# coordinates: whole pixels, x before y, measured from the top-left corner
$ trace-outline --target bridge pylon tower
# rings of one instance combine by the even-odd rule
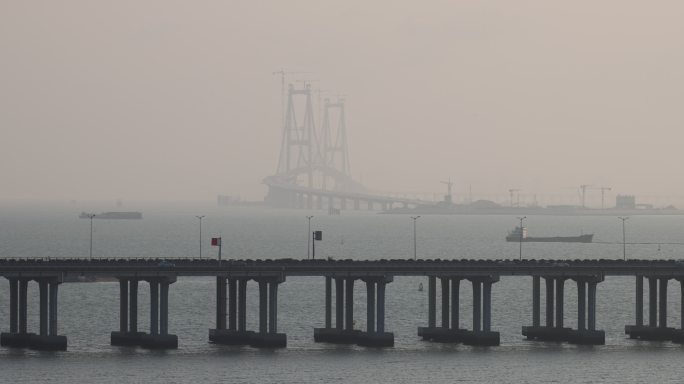
[[[351,177],[350,170],[350,164],[348,150],[345,117],[345,104],[344,99],[338,99],[337,102],[331,102],[329,98],[325,98],[324,113],[322,128],[323,156],[326,165],[330,167],[338,170],[347,176]],[[327,189],[327,177],[323,176],[323,189]],[[333,125],[331,121],[337,117],[337,123]]]

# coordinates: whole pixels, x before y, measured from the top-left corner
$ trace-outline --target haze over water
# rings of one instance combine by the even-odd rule
[[[109,333],[118,327],[118,283],[71,283],[60,286],[59,332],[69,337],[69,350],[59,354],[0,348],[0,370],[12,382],[217,382],[259,383],[268,382],[402,382],[530,382],[569,381],[674,382],[678,375],[683,348],[677,344],[633,341],[624,336],[624,325],[634,323],[634,278],[608,278],[598,286],[597,327],[606,331],[606,346],[587,347],[524,341],[519,327],[531,323],[531,279],[505,277],[492,288],[492,329],[501,332],[501,347],[479,348],[419,341],[415,329],[427,323],[427,291],[418,291],[419,283],[428,284],[425,278],[396,277],[387,289],[387,329],[395,333],[395,348],[379,349],[313,343],[313,328],[323,325],[323,278],[290,278],[279,288],[279,330],[288,334],[288,349],[272,351],[241,347],[216,346],[208,343],[207,330],[214,327],[215,281],[210,278],[181,278],[170,287],[170,331],[179,337],[179,350],[159,352],[109,346]],[[193,213],[204,213],[204,257],[216,257],[216,249],[208,246],[210,236],[223,236],[225,258],[306,258],[306,220],[301,211],[226,208],[157,206],[144,209],[144,220],[95,220],[94,257],[196,257],[198,252],[198,228]],[[42,208],[1,208],[0,257],[88,257],[89,221],[76,218],[80,210],[67,206]],[[323,230],[325,239],[317,244],[317,257],[371,259],[412,257],[412,226],[408,216],[362,213],[327,216],[315,212],[312,227]],[[518,257],[518,244],[504,242],[505,233],[517,223],[513,216],[456,216],[422,216],[418,223],[418,257],[423,258],[452,258],[497,259]],[[540,235],[595,233],[597,240],[620,242],[620,221],[609,217],[560,217],[534,216],[527,218],[530,231]],[[524,258],[622,258],[622,244],[529,244],[524,244]],[[629,219],[628,242],[683,242],[678,230],[684,223],[682,216],[645,216]],[[684,246],[629,245],[629,258],[681,258]],[[576,288],[570,280],[566,284],[565,325],[576,327]],[[679,284],[670,282],[668,324],[679,325]],[[356,283],[355,320],[358,328],[365,327],[365,287]],[[470,287],[465,281],[461,286],[461,324],[468,327],[471,321]],[[248,328],[257,327],[257,286],[249,283]],[[148,329],[148,286],[141,283],[139,328]],[[37,329],[37,289],[32,285],[29,291],[29,329]],[[8,328],[7,304],[0,305],[0,329]],[[0,297],[6,297],[8,284],[0,283]]]

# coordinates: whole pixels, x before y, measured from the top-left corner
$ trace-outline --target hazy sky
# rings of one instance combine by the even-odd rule
[[[684,195],[681,149],[684,135],[684,2],[678,1],[240,1],[0,1],[0,198],[213,200],[217,194],[236,194],[259,200],[266,191],[260,180],[276,170],[280,146],[280,81],[271,73],[281,68],[313,72],[314,86],[345,93],[352,174],[371,189],[401,192],[443,192],[440,181],[452,176],[455,192],[462,195],[471,184],[475,194],[505,195],[512,186],[530,193],[572,194],[579,184],[608,185],[614,192],[653,195]]]

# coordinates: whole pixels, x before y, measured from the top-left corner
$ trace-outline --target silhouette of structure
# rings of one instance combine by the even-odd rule
[[[269,187],[265,202],[269,205],[275,207],[309,209],[350,209],[387,210],[398,204],[404,207],[414,206],[425,202],[417,199],[386,196],[371,193],[362,185],[351,177],[351,171],[345,117],[345,101],[341,98],[334,102],[325,98],[322,126],[319,130],[316,126],[312,101],[312,90],[309,83],[298,89],[291,83],[288,87],[286,108],[282,130],[282,139],[278,166],[275,174],[264,179],[264,183]]]

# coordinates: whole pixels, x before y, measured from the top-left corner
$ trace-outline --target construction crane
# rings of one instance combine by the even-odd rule
[[[447,194],[444,198],[444,200],[447,204],[451,204],[452,202],[452,190],[453,182],[452,182],[450,177],[449,177],[448,181],[442,181],[440,182],[447,185]]]
[[[513,194],[517,192],[518,194],[517,193],[518,198],[518,202],[517,206],[519,207],[519,195],[520,189],[509,189],[510,199],[510,206],[513,207]]]
[[[582,208],[586,208],[586,190],[591,187],[593,186],[591,185],[583,184],[585,185],[580,185],[580,189],[581,205]]]
[[[610,187],[599,187],[599,188],[601,191],[601,209],[605,209],[604,200],[605,195],[605,191],[610,191],[613,189]]]

